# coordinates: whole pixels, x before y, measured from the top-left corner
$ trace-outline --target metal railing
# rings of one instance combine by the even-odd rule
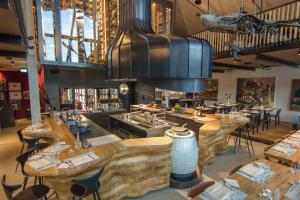
[[[233,45],[238,45],[241,49],[241,54],[247,54],[252,53],[257,50],[262,51],[271,49],[275,47],[289,46],[291,47],[295,44],[300,44],[300,27],[280,27],[278,33],[278,34],[265,33],[255,34],[257,33],[249,34],[237,34]],[[295,1],[279,7],[274,8],[264,11],[256,16],[260,19],[269,20],[294,20],[300,18],[300,1]],[[193,34],[192,36],[203,39],[209,41],[212,46],[214,53],[215,57],[225,57],[230,55],[230,50],[228,45],[226,45],[226,42],[229,41],[232,34],[228,33],[224,33],[205,31]]]

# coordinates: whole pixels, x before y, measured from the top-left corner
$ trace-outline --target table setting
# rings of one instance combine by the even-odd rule
[[[259,162],[254,162],[245,166],[238,170],[237,174],[238,174],[249,179],[254,182],[259,183],[259,184],[264,183],[271,178],[274,174],[274,173],[267,164]]]
[[[247,194],[243,192],[239,189],[240,187],[238,181],[233,179],[224,179],[223,182],[217,183],[213,186],[201,194],[200,195],[201,199],[204,200],[243,200],[247,198]]]

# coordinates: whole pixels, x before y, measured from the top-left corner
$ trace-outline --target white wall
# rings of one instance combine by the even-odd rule
[[[289,67],[274,67],[268,70],[263,70],[257,69],[256,71],[234,70],[233,72],[223,73],[213,73],[213,78],[219,80],[218,101],[225,101],[225,93],[227,92],[232,93],[231,102],[235,102],[236,100],[237,78],[266,77],[276,77],[275,96],[274,103],[276,108],[282,108],[281,117],[281,121],[289,121],[289,122],[293,121],[296,117],[300,116],[300,112],[290,111],[288,107],[290,96],[292,79],[300,79],[300,69],[293,68]]]

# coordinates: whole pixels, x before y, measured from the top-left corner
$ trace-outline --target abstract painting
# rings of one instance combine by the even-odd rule
[[[273,107],[274,105],[274,98],[275,90],[276,78],[274,77],[269,77],[265,78],[241,78],[237,79],[237,90],[236,101],[239,103],[249,104],[256,105],[262,105],[268,107]]]
[[[300,111],[300,79],[296,79],[292,80],[291,97],[290,96],[289,110],[294,111]]]

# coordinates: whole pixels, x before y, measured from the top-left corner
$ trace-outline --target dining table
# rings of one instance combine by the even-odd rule
[[[264,155],[266,159],[275,160],[286,165],[292,165],[290,164],[297,165],[300,169],[300,131],[292,131],[291,133],[276,141],[271,145],[265,148],[264,153]]]
[[[275,195],[281,200],[295,200],[296,198],[292,197],[293,194],[300,198],[300,185],[299,181],[300,175],[300,171],[296,170],[292,170],[288,167],[268,160],[263,159],[259,159],[245,165],[236,172],[229,176],[225,179],[219,183],[218,182],[206,189],[203,193],[213,193],[220,184],[225,184],[226,187],[229,187],[229,190],[236,191],[240,193],[244,194],[244,198],[239,199],[253,200],[264,199],[269,199],[265,196],[271,194],[274,200]],[[266,176],[263,182],[259,182],[244,175],[242,172],[248,169],[251,170],[265,166],[264,170],[268,170],[270,175]],[[205,200],[209,200],[209,198],[205,198],[204,199],[205,195],[201,194],[199,199]],[[226,182],[231,183],[236,183],[234,184],[227,184],[229,186],[226,186]],[[221,197],[217,199],[222,199]],[[234,199],[233,197],[229,199]],[[200,197],[203,196],[203,198]]]

